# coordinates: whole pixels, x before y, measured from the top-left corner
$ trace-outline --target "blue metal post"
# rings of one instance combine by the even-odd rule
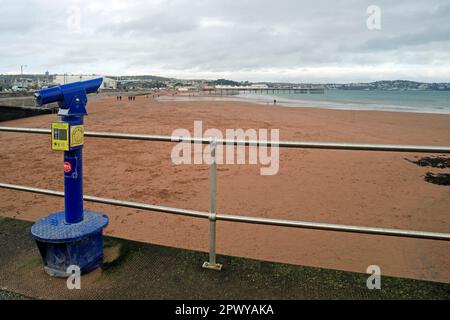
[[[83,220],[83,187],[82,154],[82,147],[69,151],[64,151],[64,162],[70,164],[70,171],[65,169],[64,174],[65,205],[65,220],[67,224],[77,223]],[[83,125],[83,116],[68,116],[62,118],[63,121],[68,122],[70,126],[75,125]]]

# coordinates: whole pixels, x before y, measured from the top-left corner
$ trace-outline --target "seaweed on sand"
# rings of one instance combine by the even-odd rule
[[[425,175],[424,180],[431,183],[441,185],[450,185],[450,174],[442,173],[435,174],[431,172],[427,172]]]

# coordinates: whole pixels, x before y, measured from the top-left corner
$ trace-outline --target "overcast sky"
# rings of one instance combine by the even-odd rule
[[[119,75],[149,74],[182,78],[225,78],[237,80],[304,82],[351,82],[387,79],[404,79],[434,82],[450,82],[450,0],[387,1],[340,0],[279,0],[275,1],[257,0],[158,0],[109,1],[85,0],[0,0],[0,73],[20,73],[20,65],[26,65],[25,73],[89,73]],[[380,20],[373,20],[377,15],[367,12],[368,5],[377,5],[380,9]],[[368,18],[372,29],[380,25],[381,29],[370,30],[367,26]]]

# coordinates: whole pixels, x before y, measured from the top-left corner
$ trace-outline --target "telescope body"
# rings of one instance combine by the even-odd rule
[[[62,116],[73,115],[86,115],[87,113],[85,107],[87,100],[87,94],[97,92],[103,80],[102,78],[97,78],[95,79],[72,83],[41,90],[35,93],[36,101],[37,105],[42,106],[47,104],[56,102],[59,104],[60,110],[58,114]]]

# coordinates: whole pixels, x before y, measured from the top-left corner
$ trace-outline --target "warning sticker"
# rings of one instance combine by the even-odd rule
[[[84,141],[84,129],[83,125],[78,125],[76,126],[71,126],[70,131],[71,132],[70,137],[71,135],[70,143],[70,147],[74,147],[83,145]]]

